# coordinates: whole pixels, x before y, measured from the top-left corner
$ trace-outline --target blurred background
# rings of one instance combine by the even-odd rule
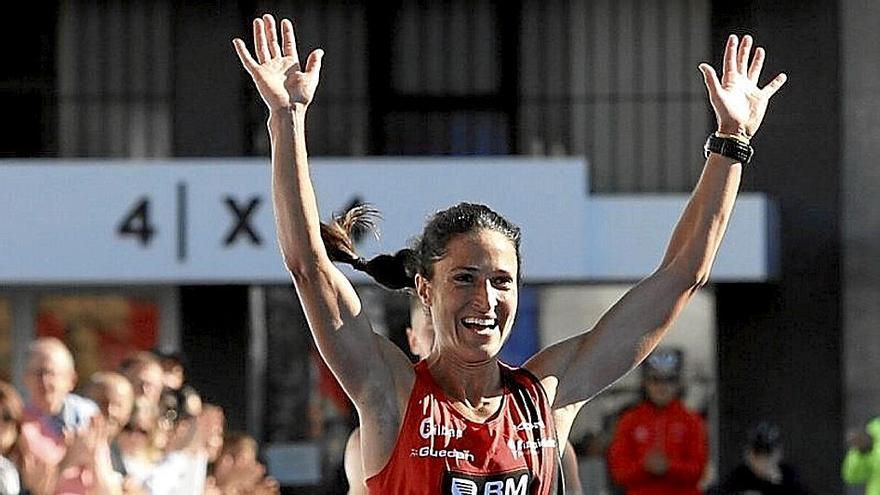
[[[769,52],[763,79],[785,70],[790,81],[776,97],[754,145],[757,154],[744,173],[743,189],[767,198],[773,229],[766,256],[773,266],[762,279],[728,277],[705,288],[663,344],[684,350],[686,401],[709,421],[711,445],[710,478],[737,465],[748,428],[768,417],[785,431],[786,455],[817,494],[846,493],[840,474],[846,431],[880,412],[877,353],[880,349],[880,213],[876,207],[880,137],[880,3],[872,1],[563,0],[329,1],[41,1],[4,4],[0,108],[6,124],[0,138],[1,166],[43,167],[48,177],[60,163],[173,164],[175,159],[206,158],[222,163],[246,157],[264,157],[251,166],[265,166],[268,149],[264,107],[232,50],[231,37],[250,39],[250,19],[266,11],[294,20],[301,57],[318,46],[326,51],[320,89],[309,116],[309,153],[344,161],[353,157],[519,156],[581,159],[589,166],[583,194],[603,198],[686,194],[694,185],[702,165],[702,142],[715,125],[696,64],[704,60],[718,67],[726,35],[751,33]],[[342,446],[355,421],[352,408],[317,358],[291,285],[276,280],[178,281],[23,279],[0,280],[0,378],[20,385],[27,345],[35,336],[59,336],[72,348],[80,376],[115,366],[136,348],[183,352],[189,381],[206,401],[223,407],[229,427],[247,431],[261,443],[269,469],[291,493],[344,493],[340,472]],[[517,330],[505,357],[515,362],[541,347],[589,326],[635,279],[525,280]],[[586,407],[574,433],[584,478],[602,475],[602,451],[616,413],[639,397],[638,377],[632,375]],[[409,313],[406,299],[365,284],[359,288],[376,327],[401,342]],[[64,222],[89,225],[73,206]],[[16,230],[0,225],[0,244],[13,242],[2,233]],[[64,240],[45,236],[64,255]],[[22,197],[41,197],[41,191],[20,190]]]

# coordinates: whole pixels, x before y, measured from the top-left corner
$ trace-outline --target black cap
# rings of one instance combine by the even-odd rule
[[[683,363],[683,352],[679,349],[656,349],[645,361],[643,365],[643,372],[646,377],[671,378],[678,379],[681,374]]]

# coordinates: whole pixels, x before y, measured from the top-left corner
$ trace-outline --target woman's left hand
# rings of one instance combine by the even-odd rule
[[[765,58],[765,50],[759,46],[756,50],[751,64],[748,63],[753,42],[751,35],[744,36],[741,43],[736,35],[730,35],[724,53],[723,72],[720,82],[713,67],[706,63],[700,64],[699,68],[703,75],[711,103],[715,111],[719,132],[728,134],[739,135],[748,139],[754,136],[762,122],[770,99],[786,82],[787,76],[783,73],[779,74],[763,88],[758,88],[758,82]]]

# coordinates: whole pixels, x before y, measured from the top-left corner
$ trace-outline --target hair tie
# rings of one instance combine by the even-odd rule
[[[358,257],[358,258],[352,261],[351,266],[355,269],[361,271],[366,271],[367,265],[368,262],[362,257]]]

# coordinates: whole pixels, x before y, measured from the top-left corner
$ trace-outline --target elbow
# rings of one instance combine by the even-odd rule
[[[669,275],[670,279],[675,280],[675,285],[679,292],[687,292],[694,293],[704,286],[709,282],[711,269],[711,264],[707,262],[690,263],[680,257],[676,257],[664,266],[659,269]]]
[[[318,277],[319,273],[319,263],[315,260],[309,260],[298,257],[283,256],[285,267],[293,280],[297,285],[306,284]]]

